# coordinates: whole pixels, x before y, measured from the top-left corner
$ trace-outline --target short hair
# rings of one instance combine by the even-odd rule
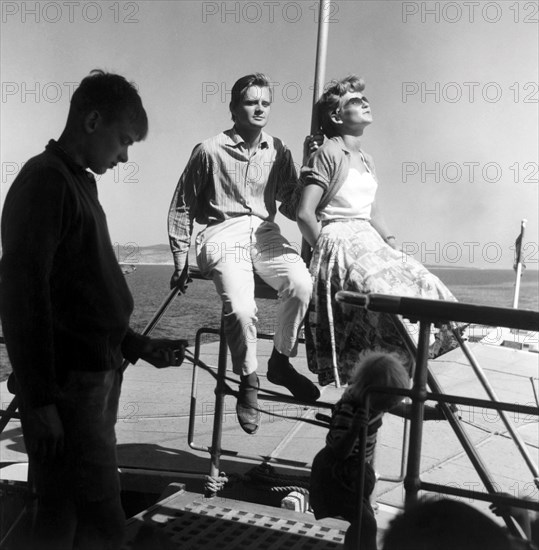
[[[331,114],[341,107],[341,101],[343,96],[349,92],[362,92],[365,87],[365,83],[363,79],[355,75],[350,75],[340,80],[335,80],[331,81],[318,101],[316,105],[316,110],[320,126],[324,134],[329,138],[338,135],[331,119]]]
[[[447,550],[511,550],[510,540],[503,528],[477,509],[467,504],[446,498],[438,499],[431,498],[413,505],[391,521],[383,539],[383,550]]]
[[[410,389],[410,378],[400,359],[393,353],[372,351],[367,353],[352,369],[349,376],[349,385],[343,396],[346,399],[351,399],[355,401],[361,400],[367,388],[375,386],[388,387],[400,389]],[[379,410],[389,410],[402,401],[403,397],[395,394],[376,393],[370,395],[370,404],[372,408]]]
[[[94,110],[99,112],[107,124],[117,121],[126,116],[136,132],[139,140],[143,140],[148,134],[148,119],[140,97],[134,83],[128,81],[122,76],[97,69],[91,71],[89,75],[82,80],[72,97],[68,119],[84,116]]]
[[[231,90],[231,100],[229,106],[232,120],[235,121],[235,117],[233,111],[240,103],[244,98],[249,88],[253,86],[257,86],[263,88],[268,88],[270,91],[270,98],[272,95],[270,81],[266,75],[262,73],[254,73],[242,77],[236,81]]]

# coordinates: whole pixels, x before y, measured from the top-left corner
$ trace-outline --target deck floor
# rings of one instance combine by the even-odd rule
[[[158,370],[140,361],[136,366],[130,366],[125,374],[117,427],[119,463],[128,473],[126,478],[136,484],[150,471],[160,471],[165,487],[171,480],[185,482],[188,491],[200,492],[203,476],[209,472],[209,453],[190,448],[187,439],[193,370],[188,362],[178,368]],[[284,475],[308,476],[310,462],[324,443],[326,429],[301,422],[303,418],[313,418],[316,412],[328,412],[324,407],[306,407],[291,403],[281,403],[264,399],[264,389],[279,390],[264,378],[271,347],[271,342],[259,341],[261,388],[260,404],[264,412],[260,430],[253,436],[246,435],[237,424],[234,397],[226,397],[222,444],[225,454],[221,457],[220,470],[240,477],[262,462],[268,462]],[[531,472],[510,440],[498,413],[491,410],[461,408],[460,415],[470,437],[488,468],[498,488],[517,497],[537,498],[538,494]],[[476,343],[470,347],[501,401],[529,405],[536,404],[532,385],[539,382],[539,354]],[[422,480],[483,491],[480,479],[446,421],[425,422],[421,464]],[[402,482],[384,481],[399,476],[402,449],[403,419],[386,414],[377,447],[376,469],[381,478],[376,489],[381,534],[393,511],[403,506],[404,491]],[[460,350],[454,350],[430,364],[445,392],[486,399],[486,395]],[[196,397],[195,443],[203,448],[211,446],[215,379],[206,371],[199,369]],[[12,419],[2,434],[0,444],[1,477],[5,479],[24,479],[26,458],[19,422]],[[539,463],[539,434],[537,418],[507,413],[534,461]],[[208,365],[217,365],[218,343],[203,345],[201,359]],[[331,403],[337,400],[342,390],[330,386],[322,389],[321,401]],[[300,371],[315,380],[314,376],[307,372],[305,357],[302,350],[294,363]],[[0,386],[0,397],[4,409],[12,398],[3,382]],[[474,505],[485,511],[489,505],[475,500]],[[240,500],[254,500],[253,496],[239,493]]]

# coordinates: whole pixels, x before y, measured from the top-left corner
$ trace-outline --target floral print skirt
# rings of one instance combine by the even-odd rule
[[[305,332],[309,369],[318,375],[319,383],[323,386],[334,381],[337,373],[340,383],[347,383],[347,373],[364,353],[372,350],[393,352],[399,356],[410,373],[413,369],[414,359],[409,352],[402,334],[402,326],[417,341],[418,326],[392,314],[377,312],[336,303],[335,294],[341,290],[353,291],[365,294],[376,293],[400,296],[456,301],[455,297],[443,283],[416,260],[387,245],[368,221],[359,219],[332,222],[324,225],[313,252],[310,269],[313,280],[313,296],[305,325]],[[454,339],[447,327],[443,327],[437,335],[434,344],[437,348],[436,356],[455,347]]]

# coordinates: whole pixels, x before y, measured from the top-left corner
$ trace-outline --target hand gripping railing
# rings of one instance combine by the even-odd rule
[[[499,495],[488,471],[449,404],[471,405],[523,414],[539,415],[539,408],[498,402],[493,394],[480,378],[492,401],[444,395],[434,375],[428,368],[429,341],[431,324],[446,323],[450,320],[487,325],[503,326],[516,329],[539,331],[539,312],[474,305],[470,304],[375,294],[365,295],[348,291],[339,291],[336,296],[337,302],[393,315],[400,315],[420,323],[416,358],[416,367],[411,391],[373,388],[369,391],[383,391],[411,397],[412,401],[408,461],[404,483],[406,506],[418,500],[419,489],[489,501],[500,504],[539,510],[539,504]],[[445,415],[488,492],[489,496],[473,491],[425,482],[420,479],[420,466],[424,404],[427,399],[438,400]],[[504,519],[511,533],[518,536],[522,535],[518,525],[512,516],[505,514]],[[359,522],[362,515],[361,499],[363,492],[364,465],[362,465],[359,482]],[[534,482],[538,485],[537,468],[526,452],[522,454],[535,477]],[[459,342],[465,349],[466,356],[470,359],[471,355],[460,337]],[[517,435],[517,445],[522,452],[524,448]],[[364,425],[360,439],[365,440],[366,430]],[[480,373],[480,368],[476,363],[474,370]],[[427,384],[431,387],[432,393],[427,392]]]

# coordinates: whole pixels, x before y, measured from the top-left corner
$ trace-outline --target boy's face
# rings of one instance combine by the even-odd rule
[[[238,105],[232,111],[235,118],[235,126],[239,131],[244,130],[251,131],[264,128],[267,123],[271,107],[271,95],[268,87],[251,86],[247,90],[244,97]]]
[[[138,136],[131,124],[126,117],[107,123],[99,113],[96,113],[96,118],[92,121],[91,129],[89,132],[88,146],[86,155],[87,165],[95,174],[104,174],[108,169],[112,169],[120,162],[125,163],[128,159],[128,149],[134,142],[138,141]]]

